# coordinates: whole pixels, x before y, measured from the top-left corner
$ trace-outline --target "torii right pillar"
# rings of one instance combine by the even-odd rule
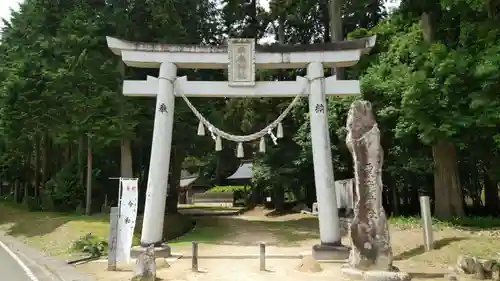
[[[323,64],[319,62],[311,62],[307,68],[307,76],[310,82],[309,106],[312,148],[314,169],[314,174],[318,207],[318,213],[320,236],[321,243],[313,246],[312,255],[315,260],[344,260],[348,258],[349,254],[349,249],[341,244],[340,225],[334,186],[334,180],[333,167],[328,124],[327,105],[325,92],[324,73]]]

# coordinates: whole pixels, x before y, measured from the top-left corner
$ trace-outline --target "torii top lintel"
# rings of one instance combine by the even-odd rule
[[[256,68],[273,69],[280,69],[303,68],[310,62],[322,62],[325,67],[348,67],[357,63],[361,55],[369,52],[375,44],[376,36],[359,39],[318,44],[300,45],[260,45],[253,43],[254,61]],[[174,45],[170,44],[134,42],[119,39],[111,37],[107,37],[108,46],[114,54],[119,55],[128,66],[144,68],[158,68],[162,62],[171,62],[176,64],[178,68],[219,69],[227,68],[230,61],[228,54],[231,49],[227,46]],[[231,39],[244,41],[254,39]]]

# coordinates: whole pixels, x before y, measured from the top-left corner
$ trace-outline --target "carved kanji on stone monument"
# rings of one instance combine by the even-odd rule
[[[371,103],[365,101],[355,101],[350,108],[346,125],[347,133],[346,143],[353,157],[356,192],[357,196],[354,209],[355,216],[350,227],[350,237],[353,245],[349,259],[349,267],[364,270],[372,270],[392,271],[392,252],[386,215],[382,205],[382,173],[383,151],[380,142],[380,133],[372,111]]]

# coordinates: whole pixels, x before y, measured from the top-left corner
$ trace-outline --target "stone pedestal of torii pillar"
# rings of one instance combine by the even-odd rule
[[[307,75],[310,82],[309,109],[310,117],[311,136],[314,170],[314,174],[318,207],[320,238],[321,243],[313,246],[313,258],[316,260],[340,260],[347,259],[349,255],[349,249],[341,244],[340,223],[338,213],[334,183],[333,165],[330,144],[330,140],[328,124],[327,106],[324,83],[324,71],[322,63],[316,62],[311,62],[307,68]]]
[[[158,81],[158,92],[156,98],[156,103],[149,172],[146,194],[146,199],[144,212],[141,238],[140,243],[141,247],[132,247],[131,256],[135,256],[141,253],[150,245],[155,245],[155,255],[158,257],[166,257],[172,255],[168,245],[162,244],[164,219],[165,215],[166,200],[168,189],[168,180],[171,149],[174,114],[175,97],[174,92],[174,80],[176,77],[177,68],[175,64],[167,62],[163,62],[160,67]]]

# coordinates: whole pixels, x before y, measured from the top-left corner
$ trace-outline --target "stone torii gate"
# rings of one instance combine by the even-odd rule
[[[327,117],[326,96],[356,95],[360,93],[359,81],[353,80],[337,81],[335,76],[324,78],[324,68],[347,67],[354,65],[359,61],[361,55],[367,53],[375,44],[375,37],[322,44],[300,45],[273,45],[267,46],[257,45],[254,39],[228,39],[228,46],[191,46],[133,42],[107,37],[108,46],[114,54],[121,56],[125,64],[131,67],[148,68],[159,68],[159,78],[149,77],[144,81],[124,81],[123,95],[135,97],[156,97],[156,106],[149,173],[141,239],[141,246],[160,245],[162,241],[162,231],[166,200],[174,117],[175,96],[190,97],[288,97],[307,96],[309,100],[310,120],[315,183],[319,213],[318,211],[321,244],[313,246],[313,254],[317,259],[346,258],[349,252],[341,245],[340,226],[335,194],[333,168]],[[188,81],[186,77],[177,77],[177,68],[208,69],[221,69],[228,68],[229,77],[228,82]],[[296,81],[255,82],[255,70],[257,69],[274,69],[307,68],[307,77],[297,77]]]

